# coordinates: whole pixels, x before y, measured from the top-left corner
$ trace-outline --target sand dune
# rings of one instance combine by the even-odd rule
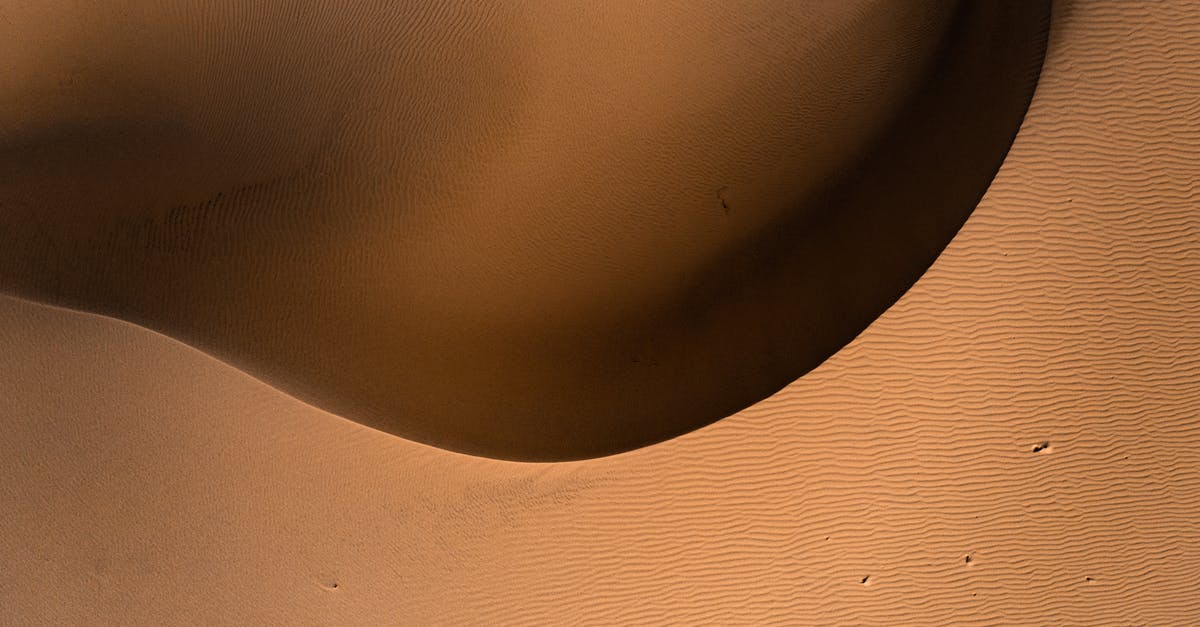
[[[843,350],[763,403],[693,433],[630,453],[577,463],[519,464],[459,455],[398,438],[312,408],[191,347],[125,322],[0,296],[0,622],[22,624],[868,624],[1187,625],[1200,615],[1195,579],[1200,553],[1200,222],[1195,181],[1200,180],[1200,11],[1192,1],[1058,0],[1038,91],[1004,165],[969,220],[920,281]]]
[[[0,100],[0,289],[28,298],[126,319],[183,340],[307,402],[391,433],[458,451],[508,458],[554,460],[608,454],[663,440],[730,415],[782,388],[847,343],[916,280],[962,223],[998,168],[1028,103],[1041,61],[1048,3],[886,1],[710,3],[350,3],[154,3],[130,0],[83,8],[65,4],[11,8],[5,54],[20,70]]]

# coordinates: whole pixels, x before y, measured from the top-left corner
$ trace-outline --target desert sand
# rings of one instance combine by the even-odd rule
[[[458,451],[521,460],[577,459],[615,453],[670,438],[735,413],[781,389],[849,341],[917,279],[966,218],[999,167],[1029,102],[1043,55],[1049,3],[865,0],[819,3],[607,3],[596,5],[434,2],[353,6],[308,2],[162,3],[130,0],[83,9],[61,2],[12,12],[21,40],[6,45],[48,50],[32,61],[10,51],[20,70],[1,108],[0,178],[0,291],[117,317],[178,338],[316,407],[410,439]],[[87,27],[62,26],[69,16]]]
[[[1060,0],[1055,3],[1048,53],[1034,100],[1003,166],[970,219],[920,280],[849,345],[762,403],[692,433],[628,453],[582,462],[527,465],[467,456],[408,441],[314,408],[195,348],[126,321],[9,298],[0,298],[0,540],[0,613],[9,623],[271,622],[313,623],[1128,624],[1181,624],[1200,616],[1194,581],[1200,541],[1200,222],[1194,181],[1200,179],[1200,74],[1200,8],[1183,0],[1157,3]]]

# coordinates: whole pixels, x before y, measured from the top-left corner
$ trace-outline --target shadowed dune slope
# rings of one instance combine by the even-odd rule
[[[853,338],[913,283],[961,226],[999,166],[1029,102],[1044,51],[1049,3],[895,1],[707,3],[399,3],[156,3],[130,0],[68,10],[58,3],[6,8],[1,53],[13,73],[0,92],[0,291],[125,319],[183,340],[307,402],[378,429],[455,451],[505,458],[551,460],[597,456],[662,441],[739,411],[801,376]]]

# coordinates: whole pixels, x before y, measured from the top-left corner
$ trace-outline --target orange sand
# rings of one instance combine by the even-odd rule
[[[4,622],[580,623],[865,624],[1186,624],[1200,615],[1194,582],[1200,548],[1200,221],[1194,182],[1200,179],[1200,124],[1192,105],[1200,96],[1200,11],[1193,2],[1059,1],[1040,88],[1008,160],[969,222],[921,281],[848,347],[767,401],[700,431],[632,453],[577,464],[525,465],[465,457],[403,440],[312,409],[191,348],[127,323],[0,298],[0,597]]]
[[[58,2],[12,10],[18,34],[2,51],[19,69],[0,104],[0,291],[121,318],[185,341],[312,405],[403,437],[457,451],[524,460],[583,459],[659,442],[728,416],[776,392],[846,344],[918,278],[965,220],[998,168],[1026,109],[1044,50],[1048,2],[880,0],[802,4],[765,0],[738,7],[722,2],[605,3],[597,6],[429,1],[369,6],[273,1],[234,3],[121,1],[83,9]]]

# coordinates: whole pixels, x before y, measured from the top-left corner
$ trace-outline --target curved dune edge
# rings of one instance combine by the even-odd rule
[[[1037,78],[1048,21],[1048,3],[1014,10],[1001,3],[965,3],[931,81],[848,181],[804,204],[818,208],[816,216],[777,224],[756,245],[733,252],[693,276],[683,299],[649,310],[640,320],[568,330],[560,337],[517,337],[510,346],[542,343],[549,358],[517,376],[465,386],[457,378],[428,398],[390,392],[391,406],[362,389],[366,402],[351,394],[354,379],[371,381],[371,368],[381,363],[373,356],[355,370],[333,360],[297,380],[298,360],[321,362],[325,356],[270,345],[260,354],[239,353],[259,338],[213,337],[210,321],[179,317],[156,303],[126,303],[112,308],[100,300],[76,303],[68,292],[44,300],[124,318],[188,342],[305,401],[376,428],[447,449],[484,456],[530,460],[576,459],[620,452],[667,439],[725,417],[773,393],[826,358],[854,336],[911,285],[960,226],[994,174],[1018,126]],[[582,350],[600,357],[572,367]],[[237,326],[226,311],[224,327]],[[894,164],[920,163],[909,171]]]
[[[691,434],[628,454],[578,463],[530,465],[459,456],[331,418],[194,351],[134,325],[0,298],[0,563],[0,621],[21,624],[747,624],[895,624],[1180,625],[1200,615],[1195,583],[1200,557],[1195,515],[1200,499],[1200,229],[1195,181],[1200,179],[1200,123],[1192,105],[1200,95],[1200,11],[1191,0],[1167,0],[1150,11],[1140,1],[1057,1],[1049,54],[1032,107],[1003,167],[972,217],[922,279],[850,345],[764,403]]]

